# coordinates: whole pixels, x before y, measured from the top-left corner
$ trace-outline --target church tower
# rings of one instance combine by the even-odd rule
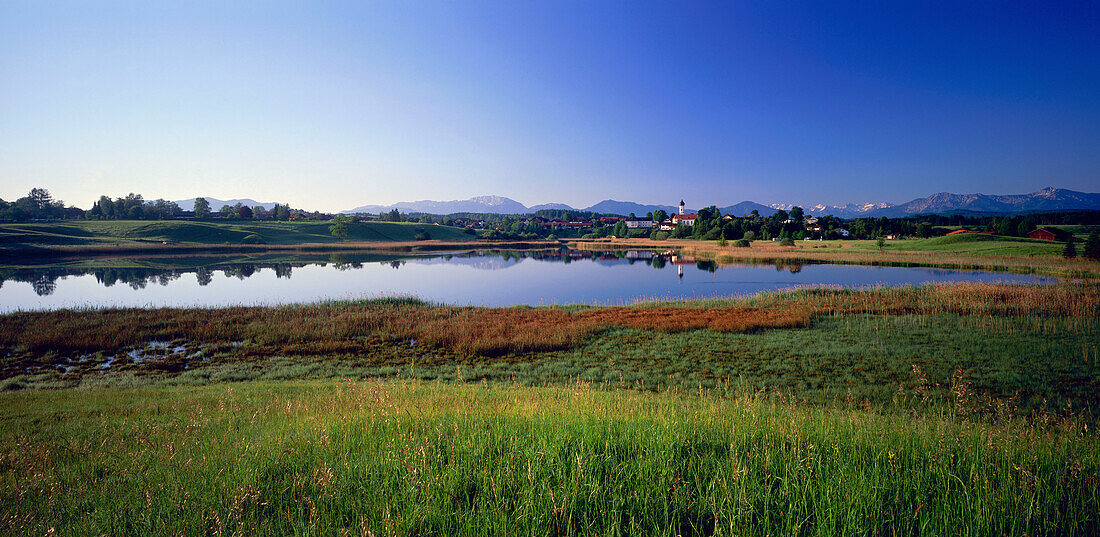
[[[679,214],[683,215],[684,213],[685,215],[685,203],[682,199],[679,205]]]

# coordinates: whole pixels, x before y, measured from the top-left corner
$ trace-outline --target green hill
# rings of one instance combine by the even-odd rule
[[[343,242],[330,234],[328,222],[261,222],[239,221],[213,222],[183,221],[69,221],[53,223],[18,224],[0,224],[0,247],[73,246],[98,246],[152,244],[156,243],[187,244],[244,244],[251,241],[245,238],[256,235],[263,244],[282,245]],[[380,222],[365,222],[349,225],[347,241],[358,242],[393,242],[414,241],[419,231],[427,232],[431,239],[450,241],[465,241],[474,238],[457,228],[427,224]]]

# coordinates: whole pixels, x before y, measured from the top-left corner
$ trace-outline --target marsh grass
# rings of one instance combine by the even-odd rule
[[[862,409],[852,405],[807,406],[780,396],[725,387],[691,393],[650,393],[593,389],[587,382],[551,388],[399,381],[264,382],[191,388],[80,390],[0,394],[0,521],[11,534],[204,535],[442,535],[835,535],[839,534],[1094,535],[1100,530],[1100,442],[1071,417],[1024,422],[1007,413],[994,420],[972,421],[954,405],[935,406],[916,416]]]
[[[886,315],[922,314],[995,315],[1053,315],[1074,318],[1096,318],[1100,312],[1100,283],[1065,283],[1057,285],[1006,285],[971,283],[955,283],[910,287],[855,290],[819,288],[756,295],[747,298],[677,302],[643,303],[631,307],[497,308],[440,306],[403,298],[386,298],[362,301],[338,301],[305,305],[204,308],[154,308],[101,309],[18,312],[0,316],[0,346],[18,354],[39,357],[47,353],[86,353],[126,349],[153,341],[187,340],[206,344],[248,341],[247,351],[259,355],[295,355],[363,352],[378,342],[402,341],[467,356],[493,356],[561,350],[576,347],[587,337],[613,326],[670,332],[705,329],[720,332],[750,332],[758,330],[807,327],[816,315],[867,313]]]

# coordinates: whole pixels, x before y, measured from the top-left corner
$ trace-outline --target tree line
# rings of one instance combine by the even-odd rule
[[[0,222],[22,222],[40,220],[84,219],[93,220],[160,220],[182,218],[192,218],[201,219],[219,217],[233,219],[247,219],[260,217],[276,220],[289,220],[293,217],[312,220],[328,219],[329,215],[318,212],[308,212],[291,208],[288,204],[276,203],[270,212],[261,206],[251,207],[237,203],[233,205],[223,205],[217,212],[213,211],[209,201],[201,197],[196,199],[193,211],[185,211],[176,203],[162,199],[146,200],[141,194],[131,193],[123,197],[112,198],[105,195],[99,197],[88,210],[66,205],[63,201],[54,199],[47,189],[34,187],[28,195],[11,202],[0,199]]]

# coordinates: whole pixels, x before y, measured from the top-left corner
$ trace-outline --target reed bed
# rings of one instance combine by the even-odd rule
[[[1100,531],[1100,442],[1078,422],[1064,418],[1023,422],[1006,413],[996,421],[972,422],[954,406],[937,407],[920,416],[905,416],[844,406],[808,407],[786,398],[726,387],[689,394],[596,390],[585,384],[543,388],[388,381],[327,381],[130,390],[0,393],[0,489],[0,525],[13,535],[501,535],[838,535],[842,534],[1095,535]]]
[[[437,306],[410,299],[397,298],[270,307],[119,309],[62,310],[43,312],[19,312],[0,316],[0,346],[13,354],[90,353],[122,350],[154,341],[184,340],[205,343],[249,342],[250,352],[267,355],[353,353],[374,342],[400,342],[467,355],[496,356],[573,348],[590,335],[614,326],[669,332],[704,329],[720,332],[732,332],[805,327],[817,315],[854,314],[903,315],[907,314],[1010,315],[1054,315],[1075,318],[1100,317],[1100,284],[1087,282],[1040,286],[972,283],[937,284],[915,287],[856,290],[817,288],[762,294],[740,299],[641,304],[633,306],[560,308],[492,308]]]

